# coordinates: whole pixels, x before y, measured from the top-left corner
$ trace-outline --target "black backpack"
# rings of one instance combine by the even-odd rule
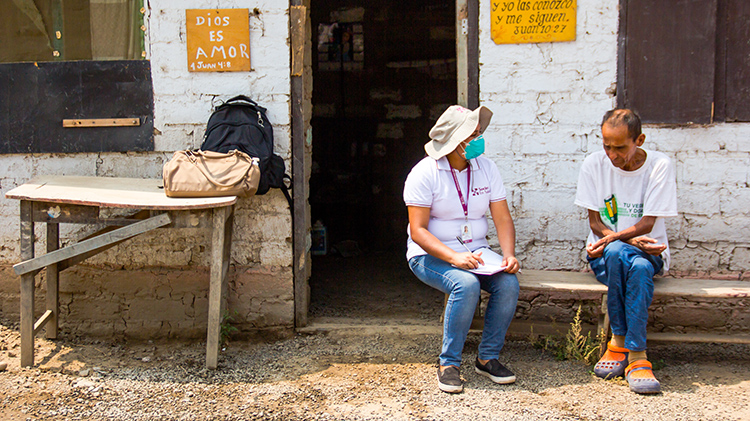
[[[250,156],[259,158],[259,164],[261,175],[256,195],[263,195],[271,188],[277,188],[281,189],[292,209],[292,200],[285,180],[292,180],[285,172],[285,163],[281,157],[273,153],[273,128],[266,115],[266,109],[244,95],[238,95],[218,105],[209,118],[201,150],[225,153],[235,149],[246,153]]]

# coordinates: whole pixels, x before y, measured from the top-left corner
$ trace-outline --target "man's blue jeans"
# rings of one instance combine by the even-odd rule
[[[619,241],[615,241],[606,246],[602,257],[593,259],[588,258],[591,267],[598,281],[608,286],[608,294],[607,305],[613,335],[625,336],[625,348],[634,351],[642,351],[646,349],[646,331],[648,316],[648,308],[652,302],[654,289],[653,276],[660,272],[663,266],[663,261],[661,257],[647,254],[638,248]]]
[[[457,268],[438,258],[428,255],[416,256],[409,260],[409,266],[418,279],[428,285],[449,295],[445,310],[442,350],[439,360],[441,366],[460,366],[462,352],[480,296],[480,289],[490,293],[489,301],[487,306],[481,343],[478,348],[478,358],[485,360],[497,359],[504,344],[506,332],[514,316],[519,292],[519,284],[515,275],[502,272],[491,275],[477,275],[462,269]]]

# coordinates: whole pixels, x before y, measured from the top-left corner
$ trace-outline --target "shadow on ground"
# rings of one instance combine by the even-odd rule
[[[335,319],[346,320],[363,323],[389,324],[398,322],[408,324],[419,322],[431,324],[439,323],[443,302],[443,294],[419,281],[410,270],[401,250],[390,251],[346,257],[336,254],[331,254],[324,256],[314,256],[312,262],[312,275],[309,282],[311,290],[310,319],[313,323]]]

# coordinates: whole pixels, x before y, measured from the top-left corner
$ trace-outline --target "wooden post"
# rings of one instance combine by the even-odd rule
[[[65,38],[62,37],[67,35],[64,29],[65,25],[63,7],[63,0],[54,0],[51,2],[52,26],[53,32],[52,36],[53,58],[54,61],[62,61],[66,59],[65,54]]]
[[[208,311],[206,360],[207,369],[216,369],[218,365],[218,353],[220,345],[220,333],[224,292],[229,261],[228,257],[231,244],[231,227],[233,206],[213,208],[212,217],[211,254]]]
[[[468,99],[469,82],[468,63],[468,2],[471,0],[456,0],[456,48],[457,70],[457,104],[469,108]]]
[[[457,104],[472,109],[479,107],[479,100],[478,77],[479,73],[478,48],[479,38],[478,31],[479,7],[478,0],[456,0],[456,47],[457,69]]]
[[[467,61],[466,65],[467,77],[467,100],[468,108],[473,109],[479,107],[479,12],[479,0],[467,0],[467,11],[468,15],[467,28],[467,38],[466,42],[467,50]]]
[[[306,95],[306,75],[310,70],[309,44],[310,34],[310,22],[308,15],[308,0],[291,0],[290,19],[290,26],[292,54],[291,85],[292,104],[291,108],[292,114],[292,195],[294,208],[292,212],[293,242],[294,321],[296,328],[307,326],[310,295],[308,280],[310,263],[309,245],[310,225],[310,215],[308,199],[309,194],[309,170],[306,163],[309,157],[310,145],[307,141],[306,127],[309,116],[305,115],[305,104],[309,105],[309,99]]]
[[[49,339],[57,339],[59,316],[59,273],[58,264],[54,263],[46,267],[46,307],[47,311],[51,311],[52,315],[46,325],[46,337]],[[59,224],[49,222],[46,224],[47,232],[46,238],[47,242],[47,253],[57,250],[59,247]]]
[[[20,320],[21,358],[20,365],[23,367],[29,367],[34,365],[34,290],[35,272],[30,272],[21,276],[20,295]],[[34,223],[32,217],[32,201],[21,200],[20,205],[20,236],[21,260],[33,259],[34,255]]]

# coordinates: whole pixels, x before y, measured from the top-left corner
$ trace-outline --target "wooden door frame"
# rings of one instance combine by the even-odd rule
[[[309,0],[290,0],[291,76],[291,129],[292,143],[293,254],[294,323],[295,329],[308,325],[308,314],[310,299],[309,279],[310,273],[310,261],[309,240],[310,230],[309,179],[310,169],[306,155],[310,149],[307,138],[308,123],[311,116],[303,114],[312,108],[304,106],[311,100],[305,97],[305,77],[311,77],[311,69],[305,64],[309,62],[310,46],[312,35],[309,20]],[[479,87],[478,83],[479,69],[478,57],[479,49],[479,0],[456,0],[456,47],[458,90],[457,103],[472,109],[479,107]]]
[[[479,0],[456,0],[456,43],[458,94],[457,99],[457,104],[473,109],[479,107],[479,65],[478,61],[479,47]]]
[[[310,298],[309,280],[310,268],[310,253],[308,239],[310,234],[309,173],[306,156],[312,152],[306,140],[306,134],[311,115],[305,115],[305,110],[312,110],[308,105],[311,99],[305,97],[305,79],[311,77],[310,56],[310,46],[311,38],[308,8],[309,0],[290,0],[290,28],[291,48],[290,77],[291,81],[292,193],[293,202],[292,217],[293,243],[293,260],[292,265],[294,300],[294,328],[305,327],[308,322],[308,313]]]

